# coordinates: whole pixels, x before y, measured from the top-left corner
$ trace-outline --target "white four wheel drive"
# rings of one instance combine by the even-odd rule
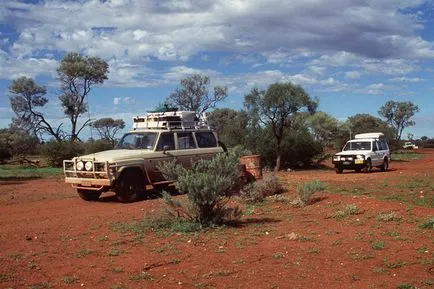
[[[142,197],[146,192],[147,185],[156,188],[163,188],[171,184],[172,180],[166,180],[158,168],[159,164],[166,161],[175,161],[187,168],[200,159],[210,159],[217,154],[224,152],[224,148],[220,145],[216,134],[207,126],[206,119],[198,119],[194,112],[182,111],[166,111],[164,112],[152,112],[144,116],[135,117],[132,130],[124,135],[115,149],[77,157],[70,160],[64,160],[64,166],[65,182],[70,184],[74,187],[81,198],[87,201],[96,201],[104,191],[114,191],[118,200],[125,203],[132,202]]]
[[[337,173],[342,173],[344,169],[350,170],[371,172],[373,167],[377,167],[381,169],[381,171],[385,171],[389,168],[390,160],[391,162],[390,151],[387,142],[383,133],[364,133],[355,135],[355,138],[347,142],[341,152],[338,153],[333,156],[332,161],[335,167]]]

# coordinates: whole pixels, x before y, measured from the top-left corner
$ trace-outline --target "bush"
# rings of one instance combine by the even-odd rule
[[[47,161],[50,166],[59,167],[63,166],[63,160],[67,160],[84,153],[85,149],[83,143],[79,142],[62,141],[60,142],[53,140],[41,146],[40,151],[41,149],[41,154],[47,158]]]
[[[101,140],[93,140],[91,139],[84,144],[85,146],[85,150],[86,154],[90,154],[99,152],[113,149],[113,146],[111,142],[107,140],[99,139]]]
[[[176,188],[183,193],[187,193],[188,199],[186,204],[173,200],[170,195],[166,194],[163,200],[168,207],[168,210],[173,216],[187,219],[193,222],[197,222],[206,227],[214,225],[219,225],[233,218],[238,218],[241,212],[236,208],[226,208],[227,198],[225,197],[234,185],[238,175],[238,158],[231,154],[220,154],[209,160],[201,160],[193,164],[191,169],[186,169],[180,165],[173,162],[165,162],[157,167],[164,175],[168,179],[176,180]]]
[[[310,182],[307,182],[297,185],[296,191],[297,193],[297,197],[293,202],[294,205],[299,206],[303,206],[308,205],[311,200],[312,195],[316,193],[317,192],[323,191],[326,189],[326,185],[324,184],[318,180],[314,180]]]
[[[267,175],[262,179],[255,182],[251,183],[244,188],[241,192],[241,197],[245,203],[256,203],[263,202],[266,197],[283,193],[283,188],[279,181],[278,177],[271,175]]]

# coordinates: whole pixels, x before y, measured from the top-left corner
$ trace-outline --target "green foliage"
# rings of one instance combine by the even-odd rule
[[[286,83],[275,83],[270,85],[266,91],[261,91],[256,88],[252,89],[251,93],[245,96],[245,106],[250,116],[251,127],[258,129],[258,127],[265,126],[271,130],[271,136],[268,140],[274,139],[274,149],[276,157],[275,167],[275,171],[280,170],[281,161],[283,158],[282,153],[283,141],[289,130],[294,128],[298,116],[307,113],[311,114],[315,112],[317,105],[317,101],[311,99],[302,87],[288,82]]]
[[[12,157],[25,157],[35,152],[38,143],[38,139],[34,136],[30,135],[27,131],[21,129],[13,128],[15,129],[10,128],[8,129],[0,129],[0,162],[1,162]]]
[[[28,179],[39,178],[47,176],[59,175],[63,173],[63,170],[59,168],[45,167],[41,168],[27,167],[20,167],[9,165],[0,166],[0,180],[15,179]]]
[[[173,216],[178,217],[185,218],[191,221],[200,223],[203,226],[219,225],[231,218],[235,218],[239,217],[240,213],[238,209],[226,208],[227,196],[235,182],[238,175],[238,159],[230,154],[220,154],[209,160],[201,160],[193,164],[191,169],[186,169],[180,165],[173,162],[167,162],[157,167],[165,176],[168,179],[176,180],[176,186],[179,191],[183,193],[187,193],[188,199],[187,204],[183,204],[171,198],[167,193],[164,198],[169,211]]]
[[[70,159],[85,152],[85,149],[83,144],[79,142],[63,141],[60,142],[56,141],[51,141],[41,146],[40,150],[42,155],[46,157],[49,165],[51,166],[58,167],[63,166],[63,160]]]
[[[61,85],[61,93],[58,98],[59,98],[64,114],[67,116],[71,123],[71,128],[70,139],[73,141],[77,139],[79,134],[84,127],[87,126],[90,120],[85,121],[80,127],[77,127],[77,123],[80,116],[88,110],[88,105],[86,98],[94,85],[101,84],[107,79],[108,69],[108,64],[102,59],[98,57],[86,57],[72,51],[64,56],[57,71]]]
[[[15,114],[13,121],[14,126],[27,131],[31,132],[35,135],[40,134],[47,133],[59,141],[62,133],[60,124],[55,130],[46,120],[43,113],[39,112],[38,109],[43,107],[49,102],[45,95],[47,91],[45,87],[39,86],[36,84],[32,78],[22,77],[16,78],[9,87],[9,92],[13,94],[10,98],[10,105]]]
[[[281,146],[281,154],[282,158],[281,163],[281,168],[292,168],[305,167],[311,165],[314,158],[322,154],[323,148],[320,142],[316,142],[303,124],[300,124],[296,129],[288,131],[283,140]],[[276,161],[275,140],[271,131],[267,126],[259,131],[258,129],[254,142],[246,143],[247,148],[260,154],[264,162],[264,166],[273,167],[276,165]],[[253,145],[257,145],[254,148]]]
[[[106,118],[102,118],[90,123],[91,127],[96,129],[98,132],[102,140],[104,140],[107,142],[111,143],[112,146],[114,146],[116,142],[116,136],[117,132],[125,127],[125,122],[121,119]]]
[[[11,149],[9,143],[10,131],[7,129],[0,129],[0,163],[2,163],[6,160],[10,159],[12,156]]]
[[[198,74],[194,74],[181,80],[180,85],[176,90],[169,95],[165,102],[168,106],[179,107],[181,110],[194,111],[198,114],[206,111],[211,108],[214,108],[217,102],[221,101],[227,97],[227,87],[214,86],[214,92],[210,95],[209,89],[210,81],[208,76]]]
[[[388,101],[379,109],[378,114],[385,118],[387,122],[394,130],[395,136],[395,140],[401,140],[402,131],[407,127],[412,126],[416,123],[411,120],[415,113],[419,112],[419,107],[413,103],[409,101],[405,102],[393,101]]]
[[[325,190],[327,186],[325,184],[318,180],[314,180],[310,182],[305,182],[297,185],[296,191],[297,193],[297,199],[292,203],[297,206],[304,206],[308,204],[311,200],[312,196],[316,193]]]
[[[110,150],[114,148],[112,143],[109,141],[103,139],[97,140],[92,140],[92,139],[84,143],[85,149],[85,153],[88,154],[99,152],[107,150]]]
[[[429,217],[420,224],[419,227],[423,229],[429,229],[434,230],[434,216],[431,216]]]
[[[246,113],[241,111],[237,111],[227,108],[217,109],[211,112],[207,117],[209,126],[217,132],[220,141],[224,143],[229,148],[245,144],[245,137],[247,133],[247,129],[248,117]]]
[[[335,140],[337,137],[339,129],[339,123],[337,119],[328,114],[324,112],[317,112],[307,118],[307,122],[309,127],[312,131],[313,137],[316,141],[318,141],[322,144],[328,146],[333,145]]]
[[[242,189],[241,194],[241,198],[247,203],[251,204],[256,203],[263,202],[266,197],[283,193],[283,188],[279,181],[279,178],[273,175],[266,175],[261,179],[248,185]]]
[[[352,204],[347,204],[343,209],[336,212],[335,213],[333,217],[337,219],[340,219],[345,218],[351,215],[355,215],[360,213],[360,211],[358,207],[356,205]]]

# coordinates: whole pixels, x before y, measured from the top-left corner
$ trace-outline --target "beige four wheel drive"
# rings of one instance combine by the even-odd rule
[[[72,184],[81,198],[87,201],[97,201],[103,192],[114,191],[118,200],[125,203],[134,201],[145,195],[147,184],[156,187],[163,187],[169,185],[173,181],[164,179],[162,173],[158,171],[157,166],[161,162],[174,160],[180,163],[185,167],[189,167],[194,162],[200,159],[210,159],[215,155],[224,151],[223,147],[219,144],[216,134],[206,125],[206,120],[201,120],[197,118],[194,112],[180,111],[168,111],[164,112],[151,112],[146,115],[133,118],[133,129],[122,137],[115,149],[77,157],[64,161],[65,182]]]

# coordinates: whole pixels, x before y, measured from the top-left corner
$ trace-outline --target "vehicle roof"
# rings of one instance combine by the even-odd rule
[[[128,133],[132,133],[149,132],[213,132],[213,130],[208,128],[196,128],[180,129],[182,128],[170,129],[155,128],[151,129],[149,128],[145,129],[141,129],[140,128],[136,129],[128,131]]]
[[[355,139],[375,139],[384,138],[384,134],[380,132],[373,132],[371,133],[367,133],[357,134],[355,135]]]

